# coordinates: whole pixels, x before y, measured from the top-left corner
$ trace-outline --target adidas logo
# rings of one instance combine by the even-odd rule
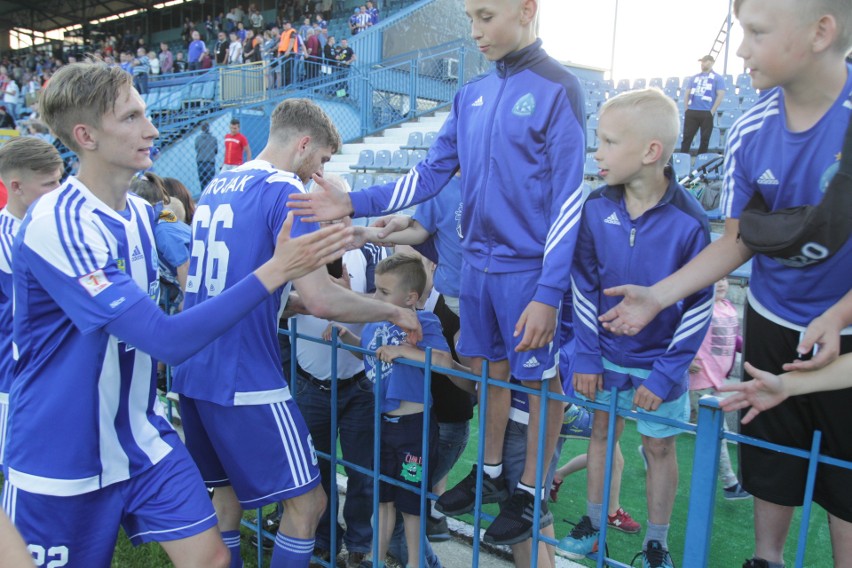
[[[774,176],[770,169],[767,169],[760,177],[757,181],[759,184],[770,185],[779,185],[779,181]]]
[[[620,226],[621,224],[619,220],[615,211],[613,211],[608,217],[604,219],[604,223],[615,225],[619,225]]]
[[[483,106],[484,103],[483,98],[481,95],[477,100],[473,102],[471,106],[474,107],[478,107]]]
[[[534,368],[540,365],[538,361],[535,356],[533,356],[523,364],[524,368]]]
[[[134,249],[131,256],[131,261],[138,261],[142,259],[143,255],[138,245],[134,247]]]

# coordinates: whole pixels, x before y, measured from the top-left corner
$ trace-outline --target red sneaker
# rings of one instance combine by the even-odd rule
[[[554,478],[550,489],[549,496],[550,501],[554,503],[558,502],[558,493],[561,486],[564,480],[558,480]]]
[[[630,534],[635,534],[641,531],[641,525],[632,518],[623,508],[619,508],[614,515],[608,515],[608,525],[617,530]]]

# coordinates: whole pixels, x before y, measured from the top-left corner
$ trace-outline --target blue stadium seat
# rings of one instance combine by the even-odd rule
[[[729,74],[723,75],[725,85],[725,89],[728,94],[733,94],[735,86],[735,81],[733,75]]]
[[[624,92],[630,90],[630,84],[629,80],[625,79],[620,79],[615,88],[616,93]]]
[[[374,178],[372,174],[364,173],[359,173],[355,178],[355,182],[352,191],[358,191],[367,188],[374,185]]]
[[[390,169],[392,156],[391,152],[387,150],[380,150],[375,152],[373,166],[369,169],[383,170]]]
[[[409,160],[409,166],[413,167],[425,159],[427,155],[427,151],[423,149],[419,149],[421,150],[416,150],[412,151]]]
[[[666,86],[663,91],[665,95],[675,100],[679,100],[679,90],[677,86],[672,87],[670,86]]]
[[[387,173],[383,173],[376,176],[374,180],[375,185],[383,185],[391,182],[395,182],[399,178],[398,174]]]
[[[608,79],[601,82],[600,81],[600,86],[602,90],[611,91],[614,89],[614,84],[612,80]]]
[[[346,182],[350,189],[352,188],[354,182],[354,178],[353,174],[349,173],[342,173],[344,174],[340,174],[340,178],[344,180]]]
[[[677,152],[672,155],[672,164],[675,174],[676,179],[680,180],[689,174],[691,166],[691,158],[689,154]]]
[[[666,79],[664,87],[666,89],[672,89],[672,88],[676,90],[680,88],[680,84],[681,80],[679,77],[670,77]]]
[[[683,90],[687,89],[690,85],[690,81],[692,78],[692,76],[686,76],[681,79],[681,89]]]
[[[640,79],[635,79],[633,83],[632,89],[636,90],[637,89],[641,89],[645,88],[647,84],[645,79],[643,78],[638,78]]]
[[[587,129],[591,129],[596,130],[598,126],[599,122],[598,115],[594,115],[589,117],[586,124],[587,128]]]
[[[388,169],[401,172],[409,171],[409,162],[410,152],[406,149],[399,149],[401,150],[394,151],[392,155],[390,164]]]
[[[724,148],[722,143],[721,132],[719,128],[714,128],[711,132],[709,144],[709,149],[712,151],[718,151],[720,154]]]
[[[739,109],[735,110],[728,110],[721,112],[717,120],[717,127],[722,130],[726,130],[732,127],[733,124],[739,114]]]
[[[202,87],[200,97],[202,100],[209,101],[215,100],[216,82],[214,81],[206,81],[201,83]]]
[[[718,108],[718,112],[727,111],[731,111],[739,108],[739,98],[729,92],[725,96]]]
[[[663,79],[658,77],[654,77],[656,78],[651,78],[648,85],[650,87],[658,88],[662,90],[663,88]]]
[[[375,153],[372,150],[366,149],[360,152],[356,164],[350,166],[350,169],[357,170],[365,170],[373,166]]]
[[[423,148],[429,148],[433,144],[438,135],[438,131],[431,131],[425,133],[423,141]]]
[[[759,98],[755,95],[756,96],[744,96],[741,101],[740,105],[740,109],[744,111],[748,110],[756,104]]]
[[[403,149],[415,149],[423,147],[423,133],[420,131],[414,131],[409,133],[407,143],[403,146],[400,147]]]
[[[599,173],[600,169],[594,157],[594,153],[589,151],[586,155],[584,165],[584,177],[597,178]]]
[[[708,152],[698,155],[693,166],[693,171],[697,170],[702,167],[722,156],[720,153]],[[704,177],[709,180],[721,179],[721,162],[713,171],[709,171]]]
[[[585,113],[587,116],[595,114],[598,110],[598,106],[597,102],[589,97],[585,98]]]
[[[598,142],[596,133],[595,129],[587,127],[586,132],[586,145],[588,150],[596,150],[598,147]]]
[[[738,75],[735,82],[735,86],[739,89],[747,88],[751,88],[751,79],[749,75],[744,73]]]

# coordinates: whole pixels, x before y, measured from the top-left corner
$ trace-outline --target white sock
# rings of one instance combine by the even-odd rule
[[[483,472],[491,478],[494,479],[498,477],[502,474],[503,466],[504,464],[500,463],[495,465],[483,464]]]

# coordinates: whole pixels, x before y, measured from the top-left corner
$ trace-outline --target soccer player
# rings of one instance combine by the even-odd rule
[[[181,411],[187,446],[208,485],[215,487],[214,502],[225,541],[232,549],[233,566],[239,566],[239,525],[243,508],[254,508],[279,501],[285,507],[272,558],[272,567],[307,567],[315,544],[315,530],[326,505],[315,453],[306,424],[292,397],[283,373],[277,331],[281,298],[274,294],[228,332],[176,370],[173,390],[181,395]],[[288,99],[278,105],[271,116],[269,142],[256,159],[214,178],[201,197],[193,221],[193,248],[184,306],[204,306],[232,288],[273,248],[275,229],[288,214],[287,202],[293,194],[301,194],[307,181],[322,174],[323,167],[340,145],[339,133],[320,107],[305,99]],[[420,327],[413,312],[357,294],[334,283],[324,267],[292,281],[308,311],[319,318],[355,322],[392,320],[417,340]],[[314,223],[295,222],[294,235],[315,230]]]
[[[19,355],[9,399],[8,442],[4,467],[3,507],[19,530],[38,564],[81,567],[109,566],[120,524],[134,543],[159,541],[176,566],[225,567],[229,554],[216,527],[216,516],[196,467],[165,417],[155,393],[155,358],[176,365],[226,331],[283,284],[340,256],[348,234],[334,227],[290,242],[291,219],[283,226],[273,257],[228,291],[206,305],[167,318],[154,303],[158,290],[156,253],[153,244],[153,209],[138,197],[127,194],[131,176],[151,165],[149,150],[158,132],[145,115],[145,104],[132,86],[132,77],[119,68],[91,62],[67,65],[54,74],[40,101],[45,122],[80,159],[80,172],[31,206],[13,245],[14,324],[13,338]]]
[[[536,36],[537,3],[533,0],[465,0],[465,9],[472,22],[472,35],[482,53],[497,64],[491,72],[466,84],[456,95],[452,111],[427,157],[397,182],[348,194],[336,190],[295,196],[293,201],[311,215],[308,220],[329,220],[352,214],[366,216],[395,211],[429,199],[444,187],[457,170],[461,170],[463,254],[460,305],[462,326],[457,353],[474,358],[471,372],[478,375],[487,359],[490,377],[503,382],[513,375],[535,391],[545,380],[551,393],[562,394],[557,365],[558,338],[554,338],[560,304],[569,286],[569,277],[581,207],[585,138],[583,93],[577,78],[546,54]],[[503,470],[503,441],[508,421],[511,393],[500,385],[480,389],[489,404],[484,431],[485,455],[482,503],[505,501],[512,490],[518,492],[486,531],[485,541],[503,545],[531,537],[536,498],[540,501],[540,527],[553,523],[543,494],[534,490],[547,472],[536,472],[537,427],[528,428],[525,467],[517,488],[506,487]],[[447,515],[460,515],[475,507],[476,466],[462,482],[442,495],[435,506]],[[547,462],[554,452],[562,420],[563,403],[552,399],[547,406],[547,426],[543,449]],[[530,424],[536,425],[544,413],[539,395],[530,397]]]
[[[3,463],[8,408],[8,397],[12,381],[14,365],[12,338],[12,247],[14,238],[18,231],[29,206],[41,196],[58,187],[63,169],[62,159],[53,145],[40,139],[31,137],[17,137],[0,147],[0,178],[9,190],[8,204],[0,213],[0,467]]]

